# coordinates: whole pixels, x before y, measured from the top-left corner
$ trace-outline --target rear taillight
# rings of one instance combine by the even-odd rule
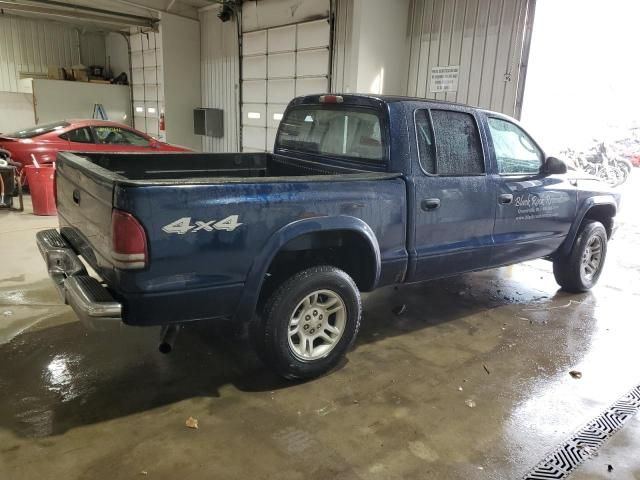
[[[111,253],[114,266],[121,269],[139,269],[144,268],[147,264],[148,255],[146,234],[143,227],[134,216],[129,213],[115,209],[112,212],[111,233],[112,253]]]

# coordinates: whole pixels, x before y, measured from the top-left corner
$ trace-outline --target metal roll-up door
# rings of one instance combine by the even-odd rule
[[[412,0],[411,13],[412,28],[407,95],[459,102],[504,113],[519,118],[521,108],[536,0],[491,0],[459,2],[449,2],[425,0]]]
[[[242,151],[256,152],[272,150],[278,126],[287,103],[294,97],[307,94],[328,92],[329,86],[330,45],[330,31],[329,18],[309,22],[243,33],[242,58]]]

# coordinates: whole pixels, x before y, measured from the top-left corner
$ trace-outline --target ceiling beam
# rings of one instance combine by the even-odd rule
[[[195,15],[192,16],[174,12],[170,12],[168,11],[171,6],[173,6],[173,1],[167,9],[161,9],[139,3],[129,0],[114,0],[120,3],[140,9],[146,9],[147,11],[154,12],[161,14],[165,13],[174,15],[182,17],[193,20],[197,20],[197,12],[195,9],[191,9]]]
[[[154,28],[158,21],[158,19],[119,12],[114,12],[93,7],[87,6],[67,4],[53,0],[29,0],[29,3],[24,3],[11,0],[0,0],[0,9],[9,12],[29,13],[29,14],[73,20],[80,20],[88,22],[107,25],[128,26],[136,26]],[[34,3],[42,5],[33,5]]]

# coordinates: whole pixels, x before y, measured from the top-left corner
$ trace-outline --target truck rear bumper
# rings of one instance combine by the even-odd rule
[[[94,328],[105,321],[122,321],[122,305],[114,299],[107,289],[94,278],[89,275],[82,262],[64,238],[54,229],[40,231],[36,235],[36,241],[41,254],[46,263],[49,274],[65,303],[69,304],[82,322]]]

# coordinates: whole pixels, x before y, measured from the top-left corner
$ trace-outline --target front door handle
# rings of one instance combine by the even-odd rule
[[[440,199],[436,198],[431,198],[427,199],[424,199],[421,203],[421,208],[425,211],[433,210],[438,208],[440,205]]]
[[[498,196],[498,202],[501,204],[510,204],[513,200],[513,195],[511,194],[502,194]]]

